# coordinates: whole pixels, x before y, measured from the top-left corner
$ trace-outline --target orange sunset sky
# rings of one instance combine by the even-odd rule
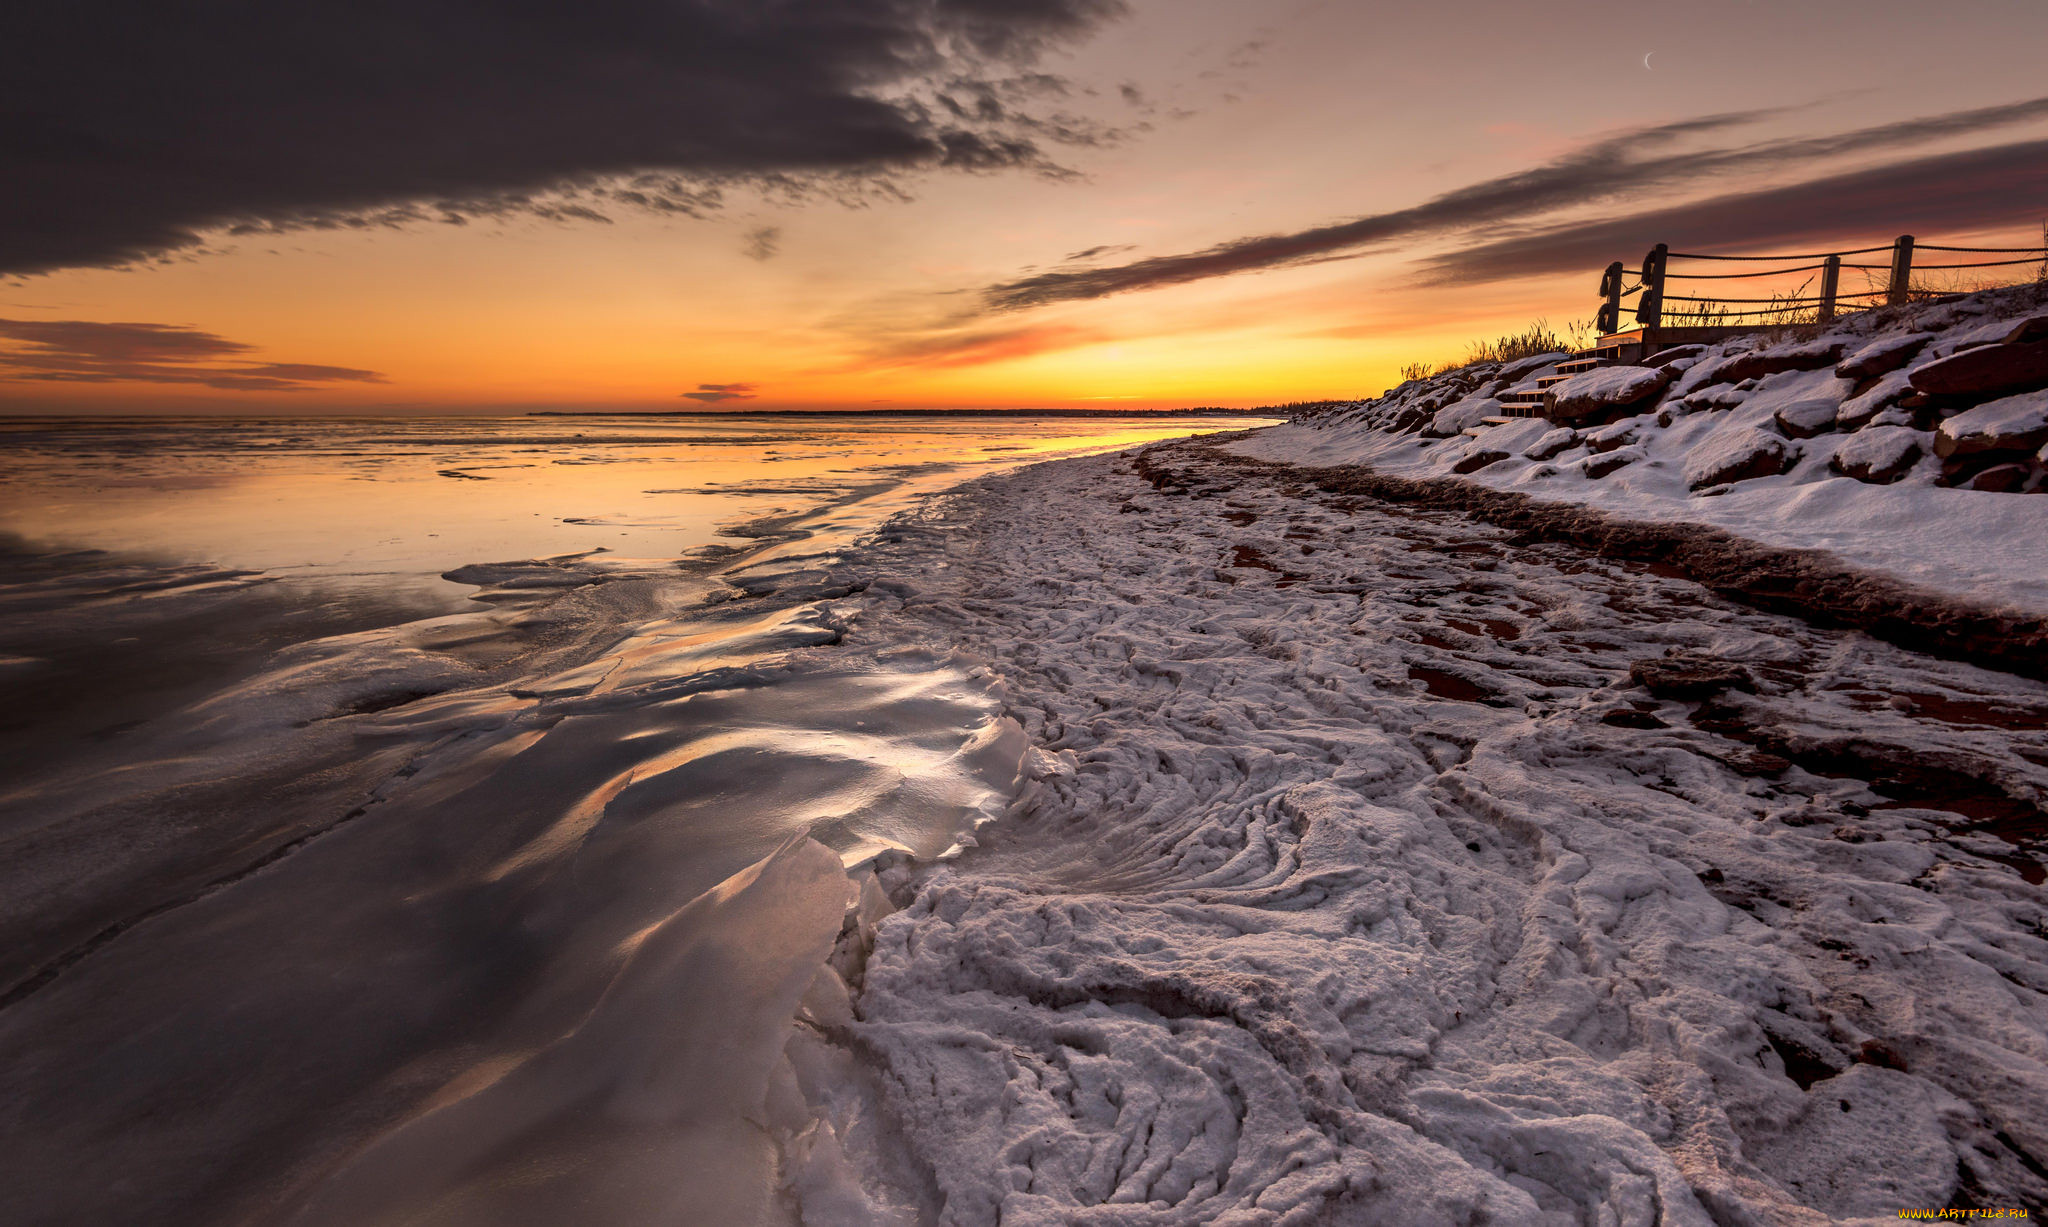
[[[397,5],[289,18],[252,8],[218,31],[170,12],[115,34],[91,6],[3,19],[35,67],[0,87],[15,139],[0,148],[0,412],[517,412],[535,409],[1244,406],[1379,392],[1406,362],[1454,357],[1472,338],[1592,316],[1599,268],[1660,240],[1709,251],[1807,251],[1916,233],[1925,241],[2038,240],[2048,208],[2048,7],[2035,0],[1741,0],[1653,6],[1460,0],[1432,5],[1054,0],[1014,5],[851,1],[820,18],[803,6],[601,5],[523,22],[487,9],[441,28]]]

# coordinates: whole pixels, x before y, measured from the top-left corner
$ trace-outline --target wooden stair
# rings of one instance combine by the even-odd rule
[[[1557,365],[1555,373],[1537,378],[1538,390],[1509,392],[1499,395],[1505,411],[1510,417],[1527,418],[1546,416],[1551,404],[1550,389],[1579,373],[1612,365],[1618,350],[1596,348],[1576,353],[1570,360]]]

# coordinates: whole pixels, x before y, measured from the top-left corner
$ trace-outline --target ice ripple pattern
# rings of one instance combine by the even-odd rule
[[[2048,789],[2048,687],[1723,603],[1690,582],[1548,546],[1506,547],[1504,533],[1443,514],[1328,497],[1204,449],[1145,464],[1109,457],[1045,465],[975,484],[877,542],[835,608],[860,641],[941,640],[1000,662],[1010,711],[1035,743],[1031,781],[1008,817],[960,860],[883,873],[899,909],[878,925],[840,1041],[875,1061],[944,1224],[1821,1223],[1950,1203],[2042,1206],[2048,1192],[2048,912],[2031,855],[1940,809],[1903,804],[1872,771],[1816,774],[1729,736],[1693,703],[1655,700],[1627,680],[1630,662],[1685,649],[1743,662],[1761,681],[1728,704],[1787,748],[1862,746],[1959,768],[2035,816]]]

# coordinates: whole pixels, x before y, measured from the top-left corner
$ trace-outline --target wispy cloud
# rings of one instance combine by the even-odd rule
[[[1427,281],[1476,283],[1563,272],[1585,272],[1618,258],[1632,262],[1655,243],[1680,240],[1689,248],[1740,250],[1762,244],[1820,244],[1863,232],[1887,239],[1898,230],[1932,234],[2039,220],[2048,209],[2048,141],[2028,141],[1898,162],[1759,191],[1724,195],[1682,205],[1570,225],[1543,228],[1433,257],[1423,262]]]
[[[780,250],[781,232],[780,227],[768,226],[761,226],[748,231],[742,249],[742,254],[753,261],[764,262],[776,256]]]
[[[193,328],[151,323],[108,323],[81,321],[31,321],[0,319],[0,379],[65,383],[134,382],[201,385],[222,390],[274,392],[301,391],[336,382],[383,383],[385,378],[375,371],[318,364],[238,361],[256,348]]]
[[[1969,135],[2005,126],[2048,118],[2048,97],[1955,112],[1819,136],[1790,138],[1703,149],[1674,148],[1684,141],[1749,125],[1783,111],[1759,110],[1719,114],[1633,129],[1608,136],[1545,164],[1457,189],[1417,206],[1293,232],[1238,239],[1193,252],[1148,258],[1104,267],[1058,269],[988,286],[980,294],[986,311],[1005,312],[1354,256],[1396,241],[1502,225],[1525,225],[1545,214],[1722,178]]]
[[[995,329],[965,329],[899,339],[871,352],[861,364],[863,369],[883,369],[896,367],[945,368],[985,365],[1095,343],[1106,338],[1096,330],[1057,324]]]
[[[680,393],[682,397],[708,404],[714,404],[730,400],[756,399],[756,384],[742,382],[728,383],[700,383],[695,391]]]

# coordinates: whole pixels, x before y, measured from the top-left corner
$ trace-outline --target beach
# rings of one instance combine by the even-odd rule
[[[2044,1060],[2041,862],[2008,842],[2039,831],[2048,686],[1747,608],[1644,563],[1607,561],[1574,546],[1523,543],[1458,514],[1318,491],[1304,472],[1235,463],[1228,446],[1198,443],[1035,468],[980,484],[878,564],[853,635],[937,633],[1000,662],[1007,707],[1034,744],[1024,793],[970,856],[897,875],[842,1036],[885,1068],[888,1089],[950,1222],[1827,1222],[1890,1218],[1900,1205],[2038,1204]],[[1747,680],[1714,696],[1632,682],[1631,666],[1675,653],[1740,663]],[[1967,798],[1964,778],[2000,782]]]
[[[1888,1218],[1899,1205],[2040,1205],[2048,1084],[2041,799],[2048,794],[2048,683],[1779,611],[1584,534],[1528,532],[1340,470],[1262,459],[1256,430],[877,485],[859,465],[822,504],[747,524],[679,565],[574,554],[451,569],[469,608],[296,643],[179,714],[159,756],[107,775],[53,775],[11,796],[17,866],[55,888],[17,896],[16,980],[1,1016],[13,1180],[33,1221],[857,1224],[1827,1222]]]

